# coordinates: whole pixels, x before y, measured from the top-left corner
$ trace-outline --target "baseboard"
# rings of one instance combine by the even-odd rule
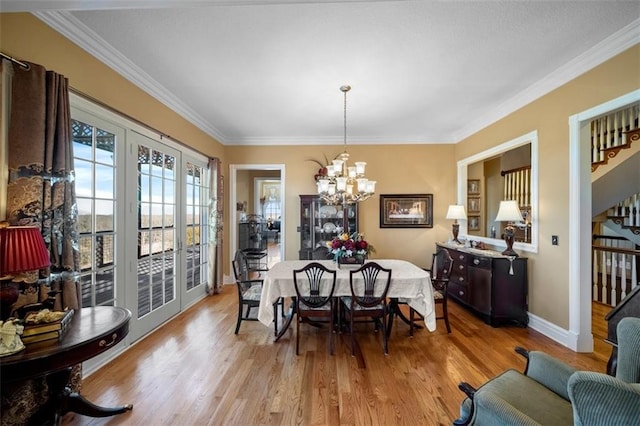
[[[585,336],[581,339],[573,333],[535,315],[528,312],[529,320],[529,327],[534,330],[576,352],[593,352],[593,336]],[[590,338],[591,344],[588,343]]]

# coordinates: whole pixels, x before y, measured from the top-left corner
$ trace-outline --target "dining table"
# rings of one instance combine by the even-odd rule
[[[397,309],[398,302],[406,303],[423,317],[425,325],[429,331],[434,331],[436,327],[436,317],[434,305],[433,293],[429,271],[423,269],[408,261],[397,259],[374,259],[381,266],[392,270],[390,284],[387,295],[396,309],[396,313],[402,316]],[[332,270],[336,270],[336,284],[333,297],[351,296],[350,273],[354,266],[345,267],[330,260],[287,260],[276,263],[265,273],[258,314],[258,320],[266,326],[271,326],[275,318],[274,303],[281,298],[296,297],[293,275],[293,271],[299,269],[312,262],[317,262]],[[292,302],[290,309],[285,314],[285,319],[282,326],[274,339],[278,341],[286,332],[294,315]],[[362,286],[362,278],[355,276],[354,281],[354,287]]]

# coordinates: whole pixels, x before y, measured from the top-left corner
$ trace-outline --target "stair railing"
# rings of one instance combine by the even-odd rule
[[[621,227],[630,229],[634,233],[640,235],[640,229],[632,229],[635,228],[640,228],[640,193],[636,193],[611,208],[607,213],[607,217],[611,219],[615,223],[621,226]]]
[[[640,250],[631,248],[623,248],[619,247],[621,240],[628,242],[625,238],[595,235],[593,240],[599,242],[592,245],[592,266],[593,300],[602,303],[615,307],[627,294],[640,284]]]
[[[620,149],[628,147],[632,141],[640,138],[638,129],[640,126],[640,104],[635,104],[595,119],[591,121],[590,126],[591,130],[592,172],[601,164],[606,163],[608,159],[616,156]]]

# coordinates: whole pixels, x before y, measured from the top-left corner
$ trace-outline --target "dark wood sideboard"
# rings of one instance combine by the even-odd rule
[[[449,251],[454,263],[448,287],[448,296],[472,311],[479,316],[488,324],[495,326],[506,324],[513,324],[527,327],[528,322],[527,305],[528,278],[527,257],[510,258],[494,251],[487,250],[469,249],[461,246],[437,242],[437,246],[445,248]]]

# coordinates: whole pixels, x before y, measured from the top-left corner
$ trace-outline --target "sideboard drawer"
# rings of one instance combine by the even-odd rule
[[[466,283],[459,283],[454,281],[450,281],[448,285],[447,291],[449,295],[463,302],[468,303],[468,291]]]

